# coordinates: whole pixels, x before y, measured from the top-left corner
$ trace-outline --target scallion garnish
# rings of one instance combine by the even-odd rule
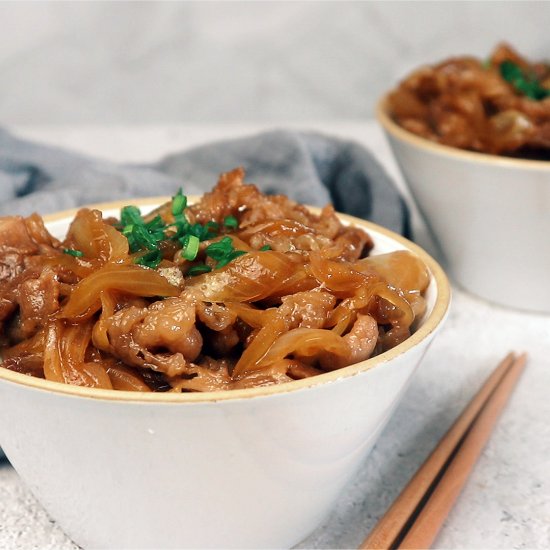
[[[185,259],[189,261],[193,261],[196,257],[198,253],[199,249],[200,242],[197,236],[188,234],[181,239],[182,249],[181,254]]]
[[[162,260],[162,255],[160,250],[153,250],[143,255],[138,257],[134,260],[136,264],[155,269],[158,267]]]
[[[205,264],[198,264],[189,268],[188,272],[187,270],[187,275],[192,276],[200,275],[201,274],[210,272],[212,269],[211,267]]]
[[[268,244],[267,244],[263,246],[258,250],[263,251],[267,251],[272,250],[270,245]]]
[[[191,225],[188,229],[188,233],[197,237],[201,241],[209,240],[214,237],[219,229],[219,225],[215,222],[211,221],[203,225],[198,223]]]
[[[233,250],[233,242],[231,238],[227,236],[216,242],[209,245],[205,250],[205,254],[209,257],[217,261],[221,261],[223,259]]]
[[[226,265],[236,258],[245,254],[246,254],[246,252],[241,250],[233,250],[233,251],[229,253],[219,261],[217,262],[216,267],[218,269]]]
[[[144,222],[139,209],[134,206],[130,205],[122,208],[120,218],[122,226],[127,226],[131,224],[143,224]]]
[[[232,215],[229,215],[224,218],[224,220],[223,224],[226,228],[234,230],[238,228],[238,221],[236,217]]]
[[[218,241],[209,245],[205,250],[206,255],[216,261],[216,268],[221,268],[236,258],[246,253],[245,251],[235,249],[234,247],[232,237],[226,236]]]
[[[63,253],[75,257],[83,257],[83,255],[84,255],[82,251],[74,249],[63,248]]]
[[[120,224],[116,226],[128,240],[130,253],[144,252],[134,258],[135,263],[152,268],[157,268],[163,258],[160,246],[164,240],[177,241],[182,245],[181,256],[189,261],[193,261],[197,258],[200,247],[200,242],[215,238],[219,234],[220,224],[214,221],[210,221],[204,224],[198,223],[191,224],[185,214],[187,199],[180,188],[172,198],[170,209],[174,219],[172,223],[165,224],[161,216],[157,215],[150,220],[146,222],[137,206],[126,206],[121,209]],[[216,262],[215,268],[222,267],[246,252],[235,249],[231,237],[224,237],[218,241],[211,244],[205,249],[205,254]],[[191,276],[211,271],[212,267],[205,264],[198,264],[190,267],[186,274]],[[224,217],[223,228],[231,230],[238,228],[238,219],[232,215]],[[66,252],[77,257],[83,254],[78,251]]]
[[[164,229],[164,224],[160,215],[157,215],[150,221],[145,224],[145,225],[149,231],[159,231]]]
[[[534,74],[526,74],[519,65],[509,60],[505,60],[499,67],[502,78],[511,84],[517,91],[531,99],[536,100],[541,100],[547,97],[550,97],[550,89],[544,88]]]
[[[121,216],[122,232],[128,239],[130,250],[133,254],[141,249],[156,250],[160,241],[164,239],[164,227],[160,225],[156,218],[147,223],[142,218],[140,210],[134,206],[127,206],[121,209]]]
[[[178,191],[174,197],[172,197],[172,212],[173,216],[177,216],[182,214],[187,205],[187,197],[183,194],[181,186]]]

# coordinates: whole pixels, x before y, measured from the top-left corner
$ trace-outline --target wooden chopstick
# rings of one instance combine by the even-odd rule
[[[359,549],[424,548],[429,547],[450,510],[491,432],[496,421],[515,385],[525,365],[526,359],[525,355],[517,357],[510,352],[491,374],[478,392],[395,501],[361,545]]]

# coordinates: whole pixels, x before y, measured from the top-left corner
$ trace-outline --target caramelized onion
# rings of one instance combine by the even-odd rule
[[[187,287],[198,291],[205,300],[217,302],[225,301],[248,302],[260,300],[270,295],[287,280],[292,272],[294,264],[285,254],[273,251],[263,251],[261,252],[251,252],[239,257],[223,268],[193,278],[188,281]]]
[[[106,372],[110,379],[113,388],[117,390],[132,391],[150,392],[152,391],[136,370],[119,363],[107,367]]]
[[[227,308],[248,325],[254,328],[262,328],[268,321],[269,315],[269,311],[259,309],[246,303],[234,302],[230,302],[226,304]]]
[[[162,296],[166,297],[176,296],[181,292],[178,288],[168,283],[166,279],[154,270],[133,265],[117,264],[108,264],[81,281],[75,286],[68,301],[61,311],[59,317],[64,319],[77,320],[87,319],[100,309],[101,305],[100,294],[105,291],[116,290],[126,294],[149,297]]]
[[[233,376],[237,377],[250,370],[254,370],[258,363],[267,352],[276,339],[286,330],[286,323],[284,319],[275,314],[264,327],[260,330],[251,343],[242,354],[233,371]]]
[[[310,253],[310,271],[315,278],[329,290],[341,294],[350,296],[357,289],[368,284],[376,278],[365,274],[350,268],[349,264],[343,262],[339,262],[322,258],[320,254],[314,253]]]
[[[253,369],[259,369],[263,367],[285,358],[292,354],[298,357],[313,357],[321,352],[329,352],[338,355],[345,355],[347,351],[347,346],[341,336],[332,331],[322,329],[296,328],[281,335],[273,344],[262,358],[254,365]]]
[[[400,250],[391,253],[367,257],[354,263],[354,268],[363,273],[370,274],[374,271],[393,287],[398,288],[404,291],[414,291],[421,292],[425,291],[429,283],[429,273],[425,265],[417,256],[406,250]]]
[[[127,239],[117,230],[103,221],[101,212],[97,210],[81,209],[70,226],[65,243],[68,247],[73,248],[82,252],[87,259],[97,259],[102,263],[119,260],[127,257],[129,248]]]
[[[110,381],[105,371],[100,365],[92,363],[84,363],[85,354],[91,338],[91,324],[65,326],[61,320],[51,322],[46,332],[46,339],[44,351],[44,370],[45,378],[49,380],[81,386],[98,387],[108,389],[112,388]]]

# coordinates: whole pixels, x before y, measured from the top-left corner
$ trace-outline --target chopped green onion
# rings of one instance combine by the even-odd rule
[[[238,250],[234,250],[226,256],[218,262],[217,261],[216,267],[217,269],[223,267],[229,263],[233,260],[247,253],[245,252],[247,251]]]
[[[164,227],[159,215],[149,222],[145,223],[138,208],[134,206],[125,206],[121,211],[122,234],[127,237],[130,249],[132,253],[144,248],[150,250],[156,250],[160,241],[164,240]]]
[[[154,235],[150,233],[144,225],[134,225],[132,234],[140,246],[140,248],[146,248],[150,250],[155,250],[158,246],[158,239]]]
[[[220,261],[226,257],[233,249],[233,240],[229,237],[223,237],[221,240],[211,244],[205,249],[205,254],[216,261]]]
[[[191,225],[188,229],[189,233],[196,236],[201,241],[207,240],[213,237],[219,225],[214,222],[208,222],[205,226],[198,223]]]
[[[547,97],[550,97],[550,89],[544,88],[537,79],[534,74],[527,75],[518,64],[506,59],[499,67],[502,78],[508,82],[519,92],[531,99],[536,100],[541,100]]]
[[[75,257],[83,257],[83,255],[84,255],[82,251],[74,249],[70,249],[64,248],[62,252],[66,254]]]
[[[181,253],[182,257],[189,261],[194,261],[197,257],[200,247],[200,242],[209,240],[217,236],[220,230],[220,224],[214,221],[210,221],[204,224],[198,223],[191,224],[185,214],[188,199],[180,188],[172,198],[171,211],[174,221],[167,225],[159,214],[146,222],[141,213],[140,209],[131,205],[123,207],[120,214],[120,223],[115,226],[127,239],[131,253],[142,252],[133,262],[155,269],[162,260],[161,243],[166,240],[179,242],[182,247]],[[209,245],[205,251],[206,255],[216,262],[216,267],[222,267],[246,252],[234,249],[233,240],[229,237],[224,237],[218,241]],[[238,220],[234,215],[224,217],[223,227],[230,230],[238,229]],[[210,272],[213,268],[205,264],[199,264],[189,268],[188,275]],[[75,256],[82,255],[78,251],[68,252]]]
[[[172,199],[172,214],[175,216],[182,214],[187,205],[187,198],[182,192],[182,188],[180,187],[177,193]]]
[[[153,250],[135,259],[135,263],[140,265],[154,269],[158,267],[162,260],[162,256],[160,250]]]
[[[198,264],[193,266],[187,271],[187,275],[192,276],[200,275],[201,274],[210,272],[212,269],[211,267],[205,264]]]
[[[268,244],[267,244],[263,246],[258,250],[263,251],[267,251],[272,250],[271,246]]]
[[[198,253],[199,249],[200,241],[196,236],[192,235],[186,235],[182,240],[182,249],[181,254],[186,260],[193,261],[196,257]]]
[[[127,226],[133,224],[143,224],[143,219],[142,219],[140,210],[134,206],[130,205],[122,208],[121,213],[120,219],[123,226]]]
[[[188,232],[190,227],[189,223],[183,214],[178,215],[174,216],[174,223],[170,227],[175,228],[176,231],[175,234],[170,237],[172,240],[176,240],[180,239],[185,236]]]
[[[232,215],[229,215],[224,218],[224,220],[223,224],[226,228],[231,229],[237,229],[238,227],[238,221],[236,217]]]
[[[216,261],[216,268],[221,268],[236,258],[246,253],[246,251],[239,250],[235,250],[232,238],[227,235],[220,240],[209,245],[205,250],[206,255]]]
[[[164,228],[164,224],[160,215],[157,215],[151,220],[145,224],[145,225],[149,231],[153,231],[160,230]]]

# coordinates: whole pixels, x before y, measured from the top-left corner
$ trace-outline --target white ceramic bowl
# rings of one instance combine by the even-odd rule
[[[386,134],[397,161],[421,212],[443,252],[445,265],[451,277],[462,286],[476,295],[506,306],[541,312],[550,312],[550,285],[548,281],[550,267],[550,162],[509,158],[466,151],[438,144],[410,133],[393,121],[388,113],[386,98],[378,104],[377,117]]]
[[[431,279],[427,293],[428,309],[417,331],[405,342],[382,355],[344,369],[284,385],[204,394],[148,394],[84,388],[44,381],[0,368],[0,443],[17,472],[47,510],[72,539],[83,548],[289,548],[304,538],[324,520],[342,489],[358,469],[394,410],[409,380],[445,318],[450,299],[449,285],[442,270],[423,250],[403,238],[370,223],[344,216],[344,220],[365,227],[375,240],[376,254],[406,248],[420,256],[430,269]],[[55,235],[63,235],[73,212],[48,218],[48,226]],[[120,204],[101,205],[107,215],[117,215]],[[147,212],[157,201],[133,201]]]

